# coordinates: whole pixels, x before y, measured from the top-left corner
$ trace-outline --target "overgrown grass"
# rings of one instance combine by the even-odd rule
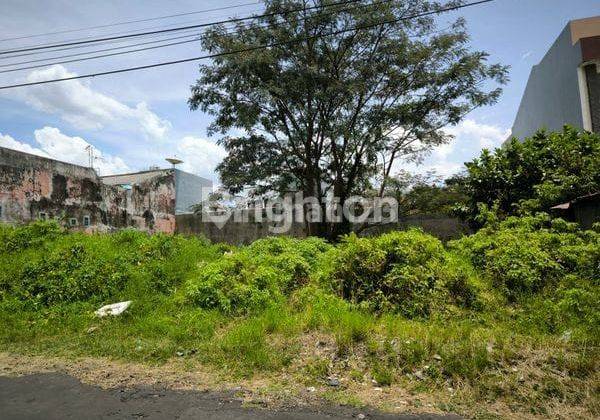
[[[202,239],[124,231],[109,235],[66,234],[53,224],[38,223],[24,227],[0,227],[3,244],[0,255],[0,351],[73,357],[100,356],[159,365],[175,357],[213,367],[217,373],[250,378],[258,373],[296,372],[308,383],[325,384],[330,375],[345,377],[353,383],[408,387],[416,392],[441,392],[450,387],[463,389],[463,398],[447,407],[502,398],[519,409],[543,414],[557,403],[585,407],[588,413],[598,416],[600,295],[600,234],[578,231],[574,226],[542,217],[510,219],[446,246],[420,231],[398,232],[371,239],[349,237],[336,247],[315,239],[270,238],[239,249],[211,244]],[[122,316],[99,319],[93,313],[101,304],[133,299],[132,307]],[[345,394],[342,398],[354,400],[359,397]]]

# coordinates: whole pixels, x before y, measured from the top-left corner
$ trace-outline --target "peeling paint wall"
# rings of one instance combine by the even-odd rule
[[[103,225],[108,218],[107,209],[103,199],[103,187],[99,182],[97,175],[92,169],[56,161],[3,148],[0,148],[0,205],[2,209],[0,220],[8,222],[25,222],[42,218],[55,219],[66,225],[70,225],[75,228],[83,226],[84,216],[89,217],[90,225]]]
[[[125,190],[126,198],[126,210],[131,216],[134,225],[138,228],[144,230],[171,233],[175,232],[175,181],[173,171],[162,171],[151,177],[145,177],[141,182],[130,182],[131,189]]]
[[[124,208],[131,217],[132,226],[144,230],[171,233],[175,232],[175,175],[173,170],[156,170],[134,173],[101,177],[102,182],[106,185],[123,191],[126,198]]]
[[[175,183],[173,171],[165,171],[142,179],[137,183],[132,184],[130,189],[104,183],[93,169],[36,156],[0,147],[0,221],[12,223],[27,222],[38,219],[55,219],[65,226],[75,229],[94,231],[133,227],[151,232],[162,232],[171,233],[175,231]],[[89,226],[84,225],[89,221]]]

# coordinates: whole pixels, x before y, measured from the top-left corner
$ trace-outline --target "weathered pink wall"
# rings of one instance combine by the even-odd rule
[[[67,226],[72,218],[78,220],[75,229],[84,229],[83,222],[84,216],[90,216],[91,226],[85,230],[91,231],[108,230],[115,228],[133,227],[151,232],[162,232],[171,233],[175,231],[175,184],[173,171],[166,171],[133,185],[130,191],[115,185],[105,185],[92,169],[40,157],[0,147],[0,206],[2,206],[1,221],[13,223],[26,222],[38,219],[41,212]]]

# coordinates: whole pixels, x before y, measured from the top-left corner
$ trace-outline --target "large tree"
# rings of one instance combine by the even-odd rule
[[[251,21],[238,22],[235,26],[213,28],[203,36],[203,47],[213,54],[244,50],[238,53],[223,55],[200,67],[200,77],[193,87],[189,103],[192,109],[200,109],[215,116],[208,134],[222,134],[220,141],[229,154],[218,167],[222,182],[234,192],[250,186],[277,191],[288,191],[293,186],[324,203],[327,195],[333,193],[342,204],[352,195],[361,193],[376,175],[385,180],[398,160],[415,156],[449,140],[441,129],[448,124],[456,124],[472,109],[495,102],[502,91],[495,85],[506,82],[507,68],[497,64],[488,64],[486,52],[470,50],[464,19],[459,18],[440,30],[436,10],[459,5],[462,1],[441,2],[421,0],[356,1],[344,3],[320,0],[265,0],[264,16]],[[350,229],[347,224],[310,223],[308,233],[332,238]],[[270,45],[266,48],[253,48],[260,45]]]

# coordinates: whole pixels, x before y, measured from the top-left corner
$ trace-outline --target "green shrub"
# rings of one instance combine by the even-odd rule
[[[279,302],[294,290],[308,282],[312,263],[321,253],[330,247],[319,239],[300,240],[283,237],[261,239],[247,247],[201,267],[197,276],[187,282],[186,294],[188,301],[205,308],[216,308],[229,313],[240,313],[267,307],[272,303]]]
[[[600,344],[600,287],[596,286],[580,287],[573,286],[559,291],[557,305],[563,329],[571,328],[575,329],[577,333],[582,335],[584,339],[587,337],[591,338],[593,346]]]
[[[492,152],[484,148],[480,156],[465,164],[467,173],[455,178],[454,182],[468,198],[456,208],[461,215],[481,226],[478,219],[484,204],[489,208],[495,207],[500,215],[515,215],[547,210],[554,206],[600,190],[600,136],[596,133],[592,133],[566,126],[561,132],[539,131],[531,137],[519,140],[514,138]]]
[[[55,222],[37,221],[25,225],[17,226],[12,226],[0,224],[0,253],[14,253],[25,249],[38,247],[46,242],[54,240],[65,233],[63,229]]]
[[[583,282],[598,282],[600,278],[600,235],[592,231],[581,231],[573,224],[559,219],[551,220],[545,213],[521,218],[511,217],[495,225],[485,227],[475,234],[450,243],[450,248],[467,258],[478,269],[494,282],[495,286],[501,290],[506,297],[513,301],[546,291],[552,293],[568,275],[575,275]]]
[[[449,289],[445,286],[451,286],[452,293],[466,294],[456,301],[471,302],[475,299],[470,295],[475,292],[470,286],[464,273],[447,266],[448,256],[441,242],[437,239],[418,230],[412,230],[404,232],[393,232],[374,238],[359,238],[354,235],[347,236],[336,249],[328,253],[322,265],[323,269],[322,281],[343,298],[371,311],[396,311],[408,317],[428,316],[437,304],[443,302],[448,296]]]
[[[17,294],[22,300],[30,300],[36,304],[49,305],[61,302],[73,302],[93,299],[98,301],[102,301],[113,295],[124,286],[129,277],[128,268],[125,260],[120,258],[112,259],[105,258],[89,250],[80,242],[73,242],[56,248],[40,259],[25,264],[15,285]]]
[[[15,227],[3,227],[1,233],[11,245],[10,255],[0,261],[0,293],[13,295],[37,306],[46,306],[64,302],[90,301],[99,302],[118,296],[129,299],[141,294],[167,293],[180,283],[187,274],[195,269],[198,261],[215,259],[216,248],[209,245],[206,240],[175,235],[152,235],[132,230],[126,230],[113,234],[102,234],[88,235],[80,233],[64,234],[56,224],[44,222]]]

